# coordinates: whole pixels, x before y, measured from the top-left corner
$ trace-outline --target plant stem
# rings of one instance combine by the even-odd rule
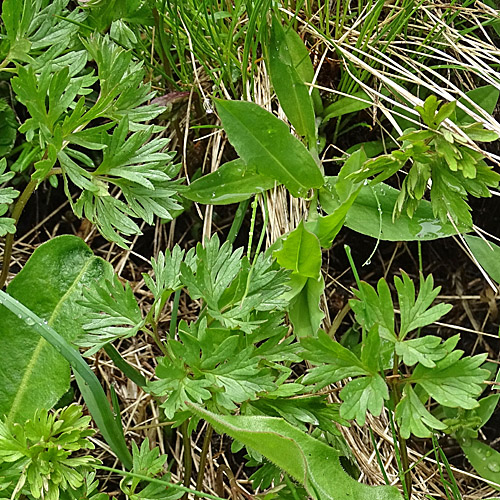
[[[399,427],[395,425],[395,430],[400,450],[402,469],[403,467],[403,474],[404,480],[408,494],[408,498],[411,498],[412,486],[411,472],[409,469],[409,460],[406,439],[403,438],[400,433]],[[393,374],[395,377],[393,383],[392,382],[394,401],[394,407],[396,407],[400,401],[401,397],[396,376],[399,376],[399,357],[394,353]]]
[[[27,202],[36,188],[38,181],[30,180],[22,193],[15,203],[11,216],[16,226]],[[0,289],[3,288],[7,279],[12,255],[12,250],[14,239],[14,234],[8,233],[5,239],[5,244],[3,258],[2,268],[0,276]]]
[[[190,438],[188,431],[189,420],[187,420],[182,423],[181,429],[183,438],[184,454],[184,487],[189,488],[190,484],[192,469],[191,443]],[[183,500],[188,500],[188,493],[186,492],[182,499]]]
[[[201,453],[200,458],[199,469],[197,478],[196,489],[200,491],[202,490],[203,484],[204,473],[206,465],[208,453],[209,448],[213,431],[213,427],[207,423],[207,427],[204,439]]]

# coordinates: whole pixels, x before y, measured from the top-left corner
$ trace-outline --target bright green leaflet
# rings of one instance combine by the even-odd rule
[[[270,177],[285,185],[295,197],[306,196],[308,189],[321,187],[324,182],[323,176],[314,159],[301,142],[291,134],[286,124],[276,117],[255,103],[240,101],[227,101],[215,99],[217,110],[229,140],[245,163],[252,168],[256,168],[257,172]]]
[[[306,487],[310,496],[316,500],[344,500],[348,498],[359,500],[400,500],[401,496],[397,488],[388,486],[372,487],[359,483],[345,472],[339,461],[339,453],[333,448],[294,427],[280,418],[253,416],[223,416],[215,414],[188,402],[191,411],[211,424],[220,433],[225,433],[254,450],[260,453]]]
[[[94,255],[81,239],[73,236],[59,236],[40,246],[33,254],[21,272],[16,276],[7,289],[8,293],[22,303],[45,321],[65,339],[71,341],[84,332],[78,324],[83,309],[77,302],[81,297],[82,287],[91,285],[106,274],[109,264]],[[45,340],[33,332],[31,327],[24,321],[1,306],[0,311],[2,322],[2,341],[0,345],[0,355],[2,362],[0,369],[0,414],[6,414],[9,421],[21,422],[32,417],[37,408],[51,408],[69,388],[70,370],[68,362]]]
[[[426,241],[455,235],[456,231],[452,224],[442,222],[433,215],[431,204],[425,200],[421,201],[412,219],[404,213],[393,220],[394,206],[399,195],[399,190],[382,183],[372,186],[363,186],[358,196],[347,213],[345,225],[356,232],[387,241]],[[339,204],[327,189],[321,189],[320,196],[322,207],[327,213],[331,213],[338,208]],[[472,229],[464,226],[459,226],[460,232],[467,232]],[[331,185],[335,183],[335,178],[329,177],[327,182]]]
[[[313,278],[318,279],[320,275],[322,258],[320,243],[317,237],[306,229],[302,220],[298,227],[287,236],[282,245],[282,248],[274,253],[274,256],[282,267],[289,269],[300,275]]]
[[[466,242],[469,246],[474,256],[490,277],[500,284],[500,247],[492,242],[488,242],[479,237],[467,235],[465,237]]]
[[[493,114],[495,108],[499,98],[500,93],[498,89],[491,84],[471,90],[465,94],[474,102],[482,108],[489,114]],[[456,114],[456,121],[461,124],[473,123],[475,121],[464,111],[457,107],[455,112]],[[457,102],[464,104],[469,109],[475,111],[472,105],[471,105],[462,98]]]
[[[271,46],[269,54],[269,70],[274,90],[284,111],[298,134],[307,138],[308,143],[314,145],[316,134],[315,118],[312,99],[309,93],[309,88],[300,77],[295,66],[295,60],[300,57],[292,57],[291,53],[297,45],[288,41],[292,37],[298,37],[301,44],[300,37],[291,29],[285,31],[279,21],[273,16],[271,35]],[[307,48],[305,57],[309,58]]]
[[[256,193],[261,193],[275,186],[275,180],[248,168],[241,159],[236,159],[222,165],[214,172],[204,176],[194,181],[184,190],[180,193],[187,199],[203,204],[226,205],[240,202],[249,198]]]
[[[319,280],[314,278],[308,278],[303,288],[295,298],[289,307],[289,317],[294,327],[295,335],[299,337],[312,336],[316,334],[324,317],[324,314],[320,307],[321,294],[323,294],[325,285],[322,275]]]

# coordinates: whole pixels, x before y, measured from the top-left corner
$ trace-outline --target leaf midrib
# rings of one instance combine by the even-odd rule
[[[310,189],[294,176],[291,171],[286,169],[285,165],[266,147],[262,143],[249,127],[242,121],[233,113],[224,106],[225,111],[232,116],[234,120],[238,121],[244,129],[245,129],[258,145],[260,150],[262,150],[268,154],[275,162],[278,166],[280,171],[283,172],[291,178],[297,185],[306,189]],[[277,120],[277,117],[272,116]],[[294,139],[294,136],[289,135]],[[285,181],[282,183],[286,185]],[[277,181],[281,182],[278,178]],[[301,144],[298,140],[296,141]],[[290,133],[287,131],[288,135]]]
[[[13,421],[14,416],[15,416],[25,393],[29,391],[29,379],[30,379],[36,364],[47,341],[44,338],[40,337],[35,349],[22,378],[7,417],[8,422]],[[75,289],[81,278],[92,262],[94,258],[90,257],[84,265],[75,279],[68,289],[62,296],[56,305],[47,323],[52,326],[63,304],[68,297]]]

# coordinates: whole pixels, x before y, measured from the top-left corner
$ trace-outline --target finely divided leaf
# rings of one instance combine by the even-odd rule
[[[415,369],[409,380],[419,385],[434,399],[442,405],[454,408],[472,409],[478,406],[477,398],[483,390],[482,384],[488,377],[488,370],[479,368],[488,355],[484,354],[460,359],[463,354],[462,350],[456,350],[447,355],[444,359],[437,362],[435,368],[428,368],[419,363]]]
[[[418,362],[428,368],[432,368],[437,365],[435,362],[445,357],[447,353],[445,346],[441,342],[441,338],[431,335],[427,335],[422,337],[414,339],[396,342],[395,347],[397,355],[402,357],[404,364],[408,366],[412,366]]]
[[[382,411],[384,405],[384,401],[389,399],[389,394],[387,385],[384,379],[380,375],[376,374],[371,376],[357,378],[348,383],[340,393],[343,403],[341,407],[341,416],[348,420],[356,419],[357,423],[362,426],[365,422],[367,409],[373,416],[379,416]]]
[[[401,322],[399,338],[404,339],[408,332],[429,325],[443,316],[453,307],[449,304],[442,303],[430,308],[432,303],[440,291],[441,287],[434,288],[434,284],[432,274],[425,279],[421,275],[420,284],[420,290],[415,300],[415,288],[412,280],[403,271],[402,276],[402,280],[398,277],[395,278],[395,284],[398,294],[401,316]]]
[[[117,276],[113,274],[113,277],[100,283],[96,283],[93,287],[83,290],[84,298],[80,303],[86,310],[83,321],[83,328],[86,332],[75,341],[79,346],[92,348],[86,353],[87,357],[93,354],[106,344],[115,340],[132,337],[144,326],[142,315],[131,288],[128,282],[123,286]]]

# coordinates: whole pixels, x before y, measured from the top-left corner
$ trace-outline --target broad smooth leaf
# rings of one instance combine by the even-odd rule
[[[271,45],[269,55],[269,70],[273,86],[282,108],[298,134],[306,137],[309,143],[314,143],[316,134],[315,118],[312,99],[309,93],[309,88],[300,77],[295,67],[295,62],[291,54],[296,45],[289,42],[290,38],[298,35],[290,28],[286,31],[282,27],[281,22],[273,16],[271,35]],[[307,50],[304,46],[308,58]]]
[[[466,242],[470,248],[474,256],[490,277],[500,284],[500,247],[492,242],[488,242],[479,237],[467,235],[465,237]]]
[[[275,252],[274,256],[282,267],[291,270],[295,273],[315,279],[319,279],[321,268],[322,259],[320,243],[316,236],[305,229],[303,221],[301,221],[298,227],[289,234],[284,241],[281,249]]]
[[[324,182],[323,176],[314,159],[301,142],[291,134],[285,123],[255,103],[240,101],[219,100],[215,100],[217,110],[229,140],[245,163],[252,168],[256,168],[257,172],[270,177],[285,185],[295,197],[306,196],[308,189],[321,187]]]
[[[226,163],[219,167],[215,172],[205,175],[191,183],[185,190],[180,191],[183,196],[188,199],[200,203],[210,205],[226,205],[240,202],[249,198],[254,194],[263,192],[274,187],[276,183],[274,179],[258,173],[253,169],[248,168],[240,158]]]
[[[348,498],[359,500],[401,500],[401,496],[397,489],[389,486],[371,487],[360,483],[346,473],[340,463],[338,451],[279,418],[255,416],[223,416],[215,414],[195,405],[187,403],[191,411],[211,424],[218,433],[225,433],[264,456],[304,486],[314,500],[340,500]]]
[[[363,186],[352,206],[347,213],[345,225],[355,231],[384,241],[426,241],[455,235],[456,231],[452,224],[442,222],[434,216],[430,202],[422,200],[413,217],[409,217],[404,213],[393,220],[393,213],[395,204],[400,192],[396,189],[382,183],[372,186],[368,185]],[[320,198],[323,209],[328,213],[333,213],[340,205],[328,190],[323,188],[320,192]],[[469,232],[470,228],[459,226],[460,232]],[[330,185],[335,184],[335,178],[329,177],[328,181]]]
[[[324,314],[320,307],[321,294],[323,294],[325,285],[322,275],[319,280],[315,278],[307,278],[305,285],[289,307],[289,316],[294,328],[294,332],[297,337],[314,336],[320,327]]]
[[[487,85],[471,90],[465,94],[475,103],[489,114],[493,114],[495,108],[497,104],[500,95],[500,91],[492,85]],[[456,119],[457,123],[464,125],[464,124],[473,123],[474,119],[457,106],[456,111]],[[457,101],[471,110],[475,111],[473,106],[462,98]]]
[[[467,458],[478,474],[483,478],[495,483],[497,484],[491,486],[498,490],[500,487],[500,453],[485,443],[475,439],[463,438],[458,440],[459,443]]]
[[[84,334],[78,322],[83,310],[78,301],[82,296],[82,287],[91,285],[107,273],[109,264],[94,255],[80,238],[66,235],[57,237],[42,245],[35,251],[22,270],[8,286],[7,292],[45,321],[65,339],[70,342],[79,334]],[[10,422],[21,422],[32,417],[37,408],[50,409],[68,389],[70,378],[70,368],[68,362],[45,340],[36,333],[20,318],[0,306],[0,316],[2,320],[2,341],[0,345],[0,414],[5,415]]]

